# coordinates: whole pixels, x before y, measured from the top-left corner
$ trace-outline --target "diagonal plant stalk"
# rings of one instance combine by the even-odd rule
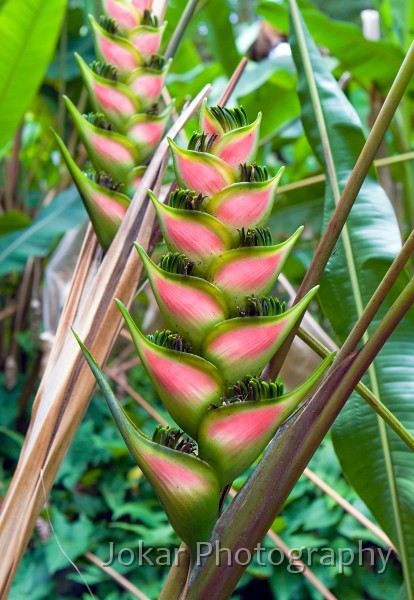
[[[218,521],[213,531],[210,541],[228,549],[234,554],[239,548],[246,548],[252,551],[255,545],[261,541],[282,507],[285,500],[319,444],[329,426],[322,414],[326,396],[335,392],[354,356],[343,362],[323,384],[324,399],[323,404],[314,409],[315,402],[308,402],[292,425],[288,421],[270,443],[262,459],[230,506]],[[231,569],[223,565],[218,565],[211,555],[198,567],[193,570],[186,600],[215,600],[229,598],[245,567],[234,564]],[[315,418],[319,414],[323,423],[320,427],[315,427]],[[306,444],[302,443],[305,436]],[[268,499],[262,503],[263,498]]]
[[[306,466],[303,475],[311,481],[325,493],[331,497],[335,502],[358,521],[367,529],[373,533],[377,538],[383,542],[385,546],[390,548],[397,554],[398,554],[397,550],[391,541],[381,528],[375,524],[358,510],[317,475]]]
[[[174,562],[169,571],[159,596],[157,600],[179,600],[179,599],[187,581],[190,564],[190,555],[186,545],[182,542],[178,551],[178,555],[183,557],[178,562]]]
[[[358,160],[345,187],[324,233],[318,245],[317,249],[297,294],[295,304],[319,281],[338,240],[357,195],[374,160],[377,151],[396,111],[411,78],[414,72],[414,41],[410,47],[371,131],[365,143]],[[290,334],[270,364],[270,376],[279,371],[299,325],[299,323]],[[290,0],[292,13],[296,10],[296,17],[298,18],[297,4]],[[312,79],[311,68],[308,59],[307,64],[307,71]],[[331,178],[332,165],[328,162],[328,174]],[[325,130],[323,137],[325,149],[326,147],[327,139]],[[313,96],[317,90],[313,89],[312,96],[318,104],[318,99]]]
[[[315,575],[304,562],[299,559],[295,559],[295,564],[302,569],[301,573],[309,582],[322,596],[326,600],[338,600],[337,598]],[[279,547],[287,558],[292,556],[291,550],[288,545],[284,542],[280,536],[275,533],[271,528],[266,534],[276,547]],[[238,494],[233,487],[228,494],[233,498]]]
[[[248,63],[247,58],[243,57],[234,72],[224,90],[223,93],[218,102],[218,106],[224,107],[227,103],[232,94],[244,71]]]
[[[236,553],[239,548],[246,548],[253,552],[254,547],[264,536],[268,528],[281,509],[291,490],[326,433],[360,379],[392,333],[414,302],[414,279],[399,296],[365,345],[360,351],[345,358],[325,380],[311,399],[306,404],[296,419],[292,418],[275,436],[268,447],[262,460],[228,509],[218,521],[211,537],[211,541]],[[203,563],[192,571],[186,600],[222,600],[229,597],[245,567],[235,563],[230,567],[226,564],[216,565],[214,556],[210,555]],[[264,496],[272,500],[265,503],[260,501]]]
[[[263,507],[256,508],[264,494],[274,499],[274,494],[278,495],[279,510],[283,502],[281,489],[294,484],[319,443],[352,391],[344,388],[344,377],[350,365],[358,359],[357,355],[350,355],[333,372],[290,428],[286,425],[285,434],[278,435],[270,445],[262,462],[235,501],[236,506],[221,518],[212,537],[219,536],[222,544],[234,550],[262,537],[262,531],[258,531],[267,519]],[[350,209],[374,157],[376,147],[380,142],[413,71],[414,45],[410,50],[393,87],[383,108],[384,121],[378,120],[354,170],[340,202],[328,227],[327,234],[319,247],[313,263],[316,269],[313,273],[311,269],[303,285],[305,290],[311,279],[315,283],[319,278],[333,249]],[[227,597],[227,593],[232,590],[241,573],[235,573],[235,566],[232,572],[224,573],[225,568],[216,569],[211,560],[207,560],[203,568],[195,570],[188,592],[188,598],[211,598],[212,589],[210,577],[214,579],[214,594],[219,587],[216,597]],[[408,308],[406,290],[395,304],[397,317],[394,324],[402,318]],[[237,521],[236,531],[225,530],[233,518]],[[385,339],[386,334],[371,355],[371,363]],[[276,493],[275,470],[276,465],[282,465],[277,471],[278,479]],[[286,344],[285,352],[280,353],[283,359],[289,344]],[[284,443],[277,444],[276,440],[284,438]],[[384,321],[379,327],[388,325]],[[365,370],[360,366],[361,375]],[[280,448],[279,454],[275,448]],[[265,508],[269,511],[269,505]]]
[[[95,382],[83,360],[68,329],[69,323],[73,323],[103,364],[106,360],[119,329],[120,316],[113,302],[115,295],[128,304],[132,301],[141,271],[142,266],[133,247],[133,241],[138,239],[145,248],[148,244],[154,218],[153,207],[149,205],[146,190],[154,185],[168,152],[168,142],[164,139],[150,164],[143,181],[115,238],[103,260],[101,250],[97,248],[95,237],[90,228],[79,259],[70,294],[63,313],[53,349],[34,404],[31,424],[13,480],[3,504],[0,522],[0,533],[2,545],[5,549],[0,566],[0,597],[6,597],[14,575],[31,534],[34,521],[42,506],[44,499],[43,491],[40,487],[39,472],[43,468],[45,488],[48,494],[52,486],[55,476],[86,409],[94,388]],[[207,85],[193,101],[170,130],[169,137],[175,137],[188,119],[197,111],[210,89]]]
[[[414,229],[407,239],[399,253],[391,265],[374,294],[360,315],[358,320],[342,346],[334,361],[339,361],[348,354],[354,351],[360,341],[366,337],[366,333],[369,326],[385,299],[405,267],[407,263],[414,254]]]
[[[387,537],[379,528],[356,510],[325,483],[309,470],[309,472],[306,476],[325,492],[332,497],[346,510],[350,511],[350,513],[373,533],[379,537],[385,544],[391,544]],[[184,561],[172,566],[168,575],[159,600],[165,599],[172,600],[175,598],[174,593],[180,595],[186,581],[186,574],[189,568],[189,561]],[[167,422],[158,411],[149,405],[148,402],[117,376],[111,369],[105,370],[109,376],[160,424],[166,426]],[[335,600],[335,596],[330,592],[307,566],[305,570],[302,574],[324,597],[330,600]],[[280,547],[285,555],[289,557],[289,549],[277,535],[270,528],[266,534],[275,544],[276,546]],[[233,499],[238,492],[233,488],[231,488],[229,494]]]
[[[312,572],[309,572],[307,578],[313,585],[317,591],[319,591],[323,598],[327,600],[338,600],[336,596],[325,587],[315,576]],[[292,556],[291,550],[287,544],[276,534],[270,529],[269,534],[270,539],[280,548],[287,557]],[[303,562],[299,559],[294,559],[294,564],[301,568],[303,573],[309,571],[309,567]]]
[[[326,181],[326,174],[319,174],[283,185],[278,188],[280,194],[285,193],[312,186]],[[414,160],[414,152],[406,152],[404,153],[377,159],[373,163],[376,169],[396,164]]]
[[[355,390],[376,412],[379,417],[391,428],[410,449],[414,451],[414,440],[412,435],[387,407],[380,401],[378,397],[371,392],[371,390],[360,381],[356,387]],[[317,354],[323,359],[330,354],[330,350],[305,329],[300,326],[297,336],[303,341]]]
[[[353,352],[361,339],[365,344],[368,340],[367,329],[375,315],[410,256],[411,252],[411,247],[414,243],[414,233],[401,252],[401,258],[395,261],[367,306],[365,308],[352,243],[348,229],[345,222],[341,233],[347,267],[358,321],[339,352],[339,357],[334,361],[337,366],[343,358]],[[314,73],[312,68],[305,38],[305,33],[296,0],[290,0],[291,19],[297,38],[308,87],[322,144],[327,171],[327,177],[329,181],[336,207],[340,206],[341,194],[328,133]],[[413,582],[408,560],[407,537],[404,533],[403,524],[401,519],[399,495],[396,480],[395,468],[390,457],[390,444],[386,427],[384,421],[377,416],[378,427],[381,440],[381,447],[385,458],[386,474],[391,497],[391,504],[393,516],[396,527],[399,547],[405,581],[409,598],[413,597]],[[368,369],[368,375],[370,386],[376,397],[380,400],[380,390],[376,364],[371,362]],[[381,131],[385,124],[387,115],[390,119],[394,114],[388,110],[391,91],[373,128]],[[363,167],[362,153],[344,191],[344,196],[351,183],[353,174]],[[370,145],[368,137],[365,148]],[[366,162],[365,166],[368,170],[370,163]],[[409,50],[406,61],[411,56]],[[414,58],[414,51],[412,46],[411,50]],[[313,272],[310,267],[308,274]],[[356,187],[357,191],[362,187]],[[399,74],[403,71],[403,66]]]
[[[398,277],[412,253],[411,247],[414,246],[414,231],[409,237],[398,255],[372,298],[366,308],[362,322],[367,318],[374,307],[379,307],[386,295]],[[362,382],[359,382],[355,390],[376,412],[380,418],[384,420],[410,449],[414,451],[414,437],[385,405],[381,401],[378,397],[371,392]],[[333,341],[329,344],[330,349],[302,326],[300,326],[297,333],[298,337],[304,342],[317,354],[322,358],[326,358],[332,350],[339,350],[334,361],[338,365],[338,354],[343,354],[343,347],[339,348]],[[279,280],[288,292],[293,301],[295,293],[292,287],[285,277],[280,276]],[[347,352],[342,355],[342,357],[354,350],[357,344],[360,340],[358,339],[352,349],[348,346]],[[358,331],[361,326],[359,320],[353,329]],[[311,315],[306,315],[306,319],[312,319]],[[355,334],[351,332],[352,336],[351,341]]]
[[[199,0],[189,0],[184,10],[177,26],[170,40],[165,53],[165,59],[168,60],[169,58],[174,56],[186,29],[188,25],[196,10]]]

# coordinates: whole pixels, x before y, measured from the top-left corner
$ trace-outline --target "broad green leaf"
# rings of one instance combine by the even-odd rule
[[[86,213],[77,191],[72,187],[56,196],[49,206],[41,210],[30,226],[24,229],[0,237],[0,275],[22,270],[28,258],[33,256],[40,257],[47,255],[55,239],[69,229],[78,225],[84,220]]]
[[[0,13],[0,37],[1,41],[0,58],[0,151],[11,140],[25,112],[30,105],[39,87],[55,48],[66,6],[66,0],[8,0],[2,7]]]
[[[340,62],[343,69],[349,71],[366,86],[374,80],[377,84],[389,88],[404,57],[404,53],[400,47],[386,40],[374,41],[365,39],[360,28],[356,25],[332,19],[316,9],[310,2],[301,2],[302,14],[308,28],[317,44],[328,49]],[[281,0],[262,0],[259,10],[260,14],[280,31],[288,33],[288,12],[286,3]]]
[[[230,20],[230,10],[226,0],[209,0],[205,5],[204,10],[209,19],[208,28],[208,34],[210,37],[210,46],[215,57],[223,66],[224,70],[228,76],[232,75],[240,59],[236,47],[232,26]]]
[[[335,446],[346,476],[383,528],[399,549],[409,599],[414,597],[414,506],[412,500],[414,492],[414,457],[397,437],[361,398],[353,395],[338,418],[333,431]],[[322,282],[320,295],[324,309],[340,341],[344,339],[376,288],[401,246],[398,225],[388,198],[371,171],[361,190]],[[319,161],[326,166],[321,135],[315,116],[315,107],[319,104],[326,129],[325,150],[333,163],[335,175],[326,187],[325,210],[325,224],[331,215],[336,202],[348,179],[364,143],[361,122],[325,65],[302,20],[298,18],[291,34],[292,50],[299,73],[299,92],[305,131]],[[366,383],[412,433],[414,427],[412,400],[414,389],[414,316],[412,312],[396,330],[368,372]],[[309,88],[313,81],[317,91],[314,107],[311,100]],[[409,279],[403,276],[396,287],[400,289]],[[308,57],[313,73],[303,65]],[[391,299],[385,303],[388,309]],[[378,316],[373,325],[379,322]]]

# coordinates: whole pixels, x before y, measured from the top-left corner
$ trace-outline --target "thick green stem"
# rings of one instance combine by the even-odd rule
[[[286,423],[268,446],[263,458],[231,505],[218,521],[210,540],[222,548],[228,548],[234,557],[238,549],[244,548],[253,553],[255,545],[263,538],[313,454],[357,384],[400,321],[414,302],[414,278],[401,294],[361,350],[345,358],[323,383],[297,416]],[[226,561],[217,566],[214,552],[192,571],[186,600],[224,600],[230,596],[245,567],[236,561]],[[263,502],[264,496],[272,501]]]
[[[352,359],[347,359],[323,384],[323,399],[316,403],[308,403],[293,423],[287,422],[270,443],[262,459],[242,489],[216,524],[211,537],[211,543],[219,544],[218,548],[228,548],[234,557],[240,548],[246,548],[252,552],[256,544],[261,541],[282,507],[288,495],[298,479],[342,406],[336,407],[335,414],[326,415],[326,398],[333,394],[338,387]],[[230,596],[245,568],[235,561],[230,567],[227,560],[217,566],[214,553],[192,572],[186,600],[224,600]]]

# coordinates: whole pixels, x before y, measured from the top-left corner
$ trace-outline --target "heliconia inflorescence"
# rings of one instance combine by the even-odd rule
[[[272,209],[281,172],[271,179],[266,169],[255,165],[261,115],[250,125],[242,108],[209,107],[204,102],[200,118],[200,131],[194,134],[186,150],[169,140],[178,187],[163,204],[149,191],[169,253],[156,265],[140,246],[136,245],[156,300],[169,329],[144,336],[123,304],[117,302],[142,363],[167,411],[180,429],[159,427],[151,440],[133,425],[115,398],[99,367],[79,340],[83,351],[103,391],[118,426],[133,457],[153,485],[176,532],[193,550],[196,543],[207,541],[218,515],[222,490],[254,463],[280,426],[306,397],[333,359],[333,355],[326,358],[309,378],[293,391],[285,392],[280,381],[265,381],[260,377],[263,369],[279,348],[316,293],[316,287],[290,309],[269,294],[302,229],[298,229],[286,242],[275,244],[266,223]]]
[[[171,114],[173,102],[166,105],[160,99],[170,62],[163,59],[159,52],[166,23],[158,24],[158,17],[151,12],[152,0],[102,0],[106,14],[98,21],[91,15],[90,20],[97,58],[89,67],[80,56],[76,57],[94,112],[82,115],[68,97],[64,98],[69,114],[83,144],[93,168],[83,173],[77,166],[59,136],[55,134],[62,155],[83,200],[100,244],[106,250],[114,237],[145,171],[146,166],[163,136]]]

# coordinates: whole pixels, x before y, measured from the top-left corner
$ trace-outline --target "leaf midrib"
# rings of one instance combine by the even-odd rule
[[[324,152],[327,168],[327,174],[332,188],[335,204],[337,205],[341,196],[328,134],[318,91],[311,64],[297,7],[296,0],[289,0],[293,20],[295,24],[296,31],[312,102]],[[404,575],[408,597],[413,600],[413,581],[408,562],[405,538],[400,516],[398,493],[392,461],[390,455],[388,435],[385,425],[376,414],[381,443],[392,502],[394,516],[397,532]],[[346,223],[342,233],[346,260],[351,282],[358,317],[362,314],[363,306],[361,291],[354,259],[352,245]],[[373,362],[368,371],[373,392],[377,397],[381,397],[375,366]],[[368,338],[367,332],[363,337],[364,343]]]

